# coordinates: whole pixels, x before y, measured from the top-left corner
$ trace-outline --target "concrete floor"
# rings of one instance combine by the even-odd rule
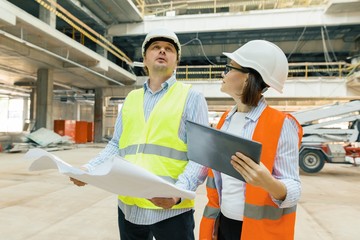
[[[24,153],[9,154],[0,152],[0,240],[61,240],[65,239],[70,240],[86,239],[91,240],[111,240],[118,239],[116,208],[117,201],[115,195],[91,186],[80,188],[71,184],[66,176],[60,174],[54,170],[49,170],[37,172],[29,172],[27,169],[30,163],[23,160]],[[349,165],[326,164],[324,168],[320,173],[313,175],[301,175],[303,191],[298,209],[295,240],[355,240],[360,239],[360,168]],[[80,166],[99,152],[101,147],[79,146],[77,149],[51,152],[74,166]],[[197,190],[195,218],[196,222],[196,236],[198,232],[198,226],[206,200],[204,185]]]

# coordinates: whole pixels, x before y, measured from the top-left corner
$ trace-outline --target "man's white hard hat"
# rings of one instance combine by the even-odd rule
[[[265,40],[254,40],[248,42],[235,51],[231,53],[224,52],[223,54],[234,61],[241,66],[247,68],[251,68],[257,71],[261,76],[266,84],[273,88],[282,94],[283,87],[288,75],[288,62],[286,57],[283,51],[276,45],[272,43]]]
[[[147,34],[144,41],[142,45],[142,55],[144,58],[146,50],[152,42],[157,41],[166,41],[172,43],[176,49],[178,54],[178,60],[180,59],[181,55],[181,45],[178,39],[178,38],[174,32],[165,28],[159,28],[151,31]]]

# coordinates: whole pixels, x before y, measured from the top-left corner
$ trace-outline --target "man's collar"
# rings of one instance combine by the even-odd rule
[[[165,89],[171,87],[174,83],[175,85],[176,80],[175,71],[170,78],[163,83],[161,85],[161,89]],[[148,81],[145,81],[144,85],[143,85],[145,90],[149,90],[150,89],[149,86],[149,81],[151,79],[146,80]]]

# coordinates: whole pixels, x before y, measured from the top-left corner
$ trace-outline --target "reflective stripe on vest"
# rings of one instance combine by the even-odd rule
[[[244,216],[250,218],[258,220],[265,219],[274,220],[278,220],[283,216],[287,214],[294,213],[296,210],[296,206],[295,206],[288,208],[281,208],[265,205],[267,206],[259,206],[246,203],[245,202],[245,207],[246,211],[244,212]]]
[[[208,177],[206,184],[206,186],[207,188],[216,189],[216,186],[215,181],[213,177]]]
[[[209,207],[211,206],[206,206],[206,207],[203,213],[203,216],[207,218],[216,219],[216,218],[218,215],[220,211],[219,212],[219,208]]]
[[[120,154],[121,156],[137,154],[138,153],[151,154],[155,154],[161,156],[178,160],[188,161],[187,154],[187,152],[181,151],[179,151],[175,149],[157,145],[151,144],[137,144],[135,145],[131,145],[126,147],[122,149],[120,149]]]
[[[178,177],[184,170],[188,162],[187,155],[187,145],[178,137],[180,124],[188,93],[191,86],[177,82],[171,86],[165,94],[154,107],[148,119],[145,122],[144,111],[144,89],[133,90],[127,97],[122,109],[123,131],[119,143],[120,155],[129,161],[152,172],[162,178],[172,183],[176,182]],[[155,209],[161,209],[146,199],[126,196],[119,196],[120,201],[128,205],[135,205],[142,208]],[[195,201],[186,199],[179,204],[172,208],[192,208]]]

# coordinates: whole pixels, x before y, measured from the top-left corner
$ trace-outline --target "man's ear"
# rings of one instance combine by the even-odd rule
[[[142,61],[145,66],[146,57],[146,54],[144,54],[143,61]]]

